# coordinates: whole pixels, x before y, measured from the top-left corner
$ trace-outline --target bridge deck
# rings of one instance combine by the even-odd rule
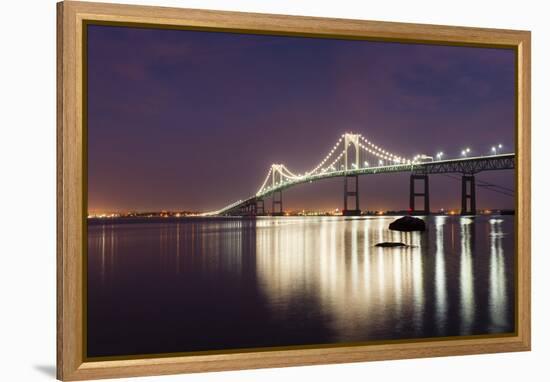
[[[355,169],[329,171],[318,174],[301,177],[293,180],[287,181],[261,192],[246,199],[235,202],[219,210],[207,214],[210,215],[220,215],[229,213],[253,202],[258,199],[268,197],[274,193],[299,184],[308,183],[330,178],[359,175],[371,175],[389,173],[400,173],[405,172],[415,174],[440,174],[451,173],[474,174],[485,171],[514,169],[515,165],[515,153],[509,153],[489,156],[472,157],[444,160],[410,164],[402,164],[373,167],[366,167]]]

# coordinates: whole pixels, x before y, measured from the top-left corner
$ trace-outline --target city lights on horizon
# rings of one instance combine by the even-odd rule
[[[120,212],[114,213],[110,212],[100,213],[90,213],[86,218],[94,220],[103,220],[132,218],[148,219],[163,218],[197,218],[204,217],[203,213],[186,211],[187,212],[175,211],[141,212]],[[283,216],[291,217],[296,216],[342,216],[342,209],[337,208],[307,209],[290,209],[284,212]],[[401,216],[410,214],[408,210],[395,210],[387,209],[375,209],[362,211],[362,216]],[[436,209],[431,212],[432,215],[460,215],[461,211],[459,207],[443,208]],[[499,214],[506,210],[484,208],[479,210],[478,213],[488,215]],[[265,216],[271,216],[268,212]]]

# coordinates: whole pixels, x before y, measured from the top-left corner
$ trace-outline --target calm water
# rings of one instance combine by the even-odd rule
[[[280,346],[514,332],[514,216],[468,218],[435,216],[427,218],[428,230],[424,233],[401,233],[389,231],[386,226],[394,219],[384,217],[362,218],[325,217],[319,218],[260,218],[255,221],[237,218],[201,219],[183,219],[176,221],[115,224],[89,224],[88,233],[88,356],[103,356]],[[412,246],[407,248],[378,248],[373,245],[383,241],[402,241]]]

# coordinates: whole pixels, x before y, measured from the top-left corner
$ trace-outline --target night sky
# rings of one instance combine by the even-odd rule
[[[294,37],[266,36],[195,31],[162,30],[90,25],[88,29],[88,208],[90,212],[182,210],[212,210],[254,194],[264,179],[271,163],[282,163],[298,174],[316,166],[344,132],[360,133],[386,150],[408,157],[421,153],[432,155],[441,150],[449,157],[458,157],[462,148],[471,147],[474,156],[488,154],[492,145],[503,144],[503,152],[514,152],[515,106],[515,56],[513,50]],[[361,209],[408,209],[408,174],[361,176]],[[295,187],[284,192],[285,209],[325,209],[342,208],[343,179],[339,178]],[[460,181],[439,175],[430,177],[431,209],[458,207],[460,202]],[[512,197],[478,189],[478,208],[512,208],[515,202]],[[477,178],[510,188],[514,188],[514,172],[481,173]]]

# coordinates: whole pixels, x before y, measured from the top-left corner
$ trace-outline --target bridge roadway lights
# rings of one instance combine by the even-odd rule
[[[359,182],[358,175],[354,175],[350,176],[344,176],[344,208],[342,212],[343,216],[357,216],[361,215],[361,211],[359,205]],[[353,209],[348,208],[348,198],[352,196],[355,202],[353,207]],[[350,183],[354,184],[350,190]]]
[[[281,216],[285,213],[283,212],[282,195],[282,190],[281,190],[274,192],[272,196],[272,211],[271,215],[274,216]],[[276,206],[278,206],[277,210]]]
[[[427,215],[430,213],[429,194],[429,184],[428,175],[422,174],[410,174],[410,215]],[[424,202],[423,204],[424,210],[417,210],[415,207],[416,197],[422,197]],[[416,184],[417,180],[423,181],[423,192],[416,192]]]
[[[474,175],[462,175],[462,204],[461,215],[476,215],[476,196],[475,179]]]

